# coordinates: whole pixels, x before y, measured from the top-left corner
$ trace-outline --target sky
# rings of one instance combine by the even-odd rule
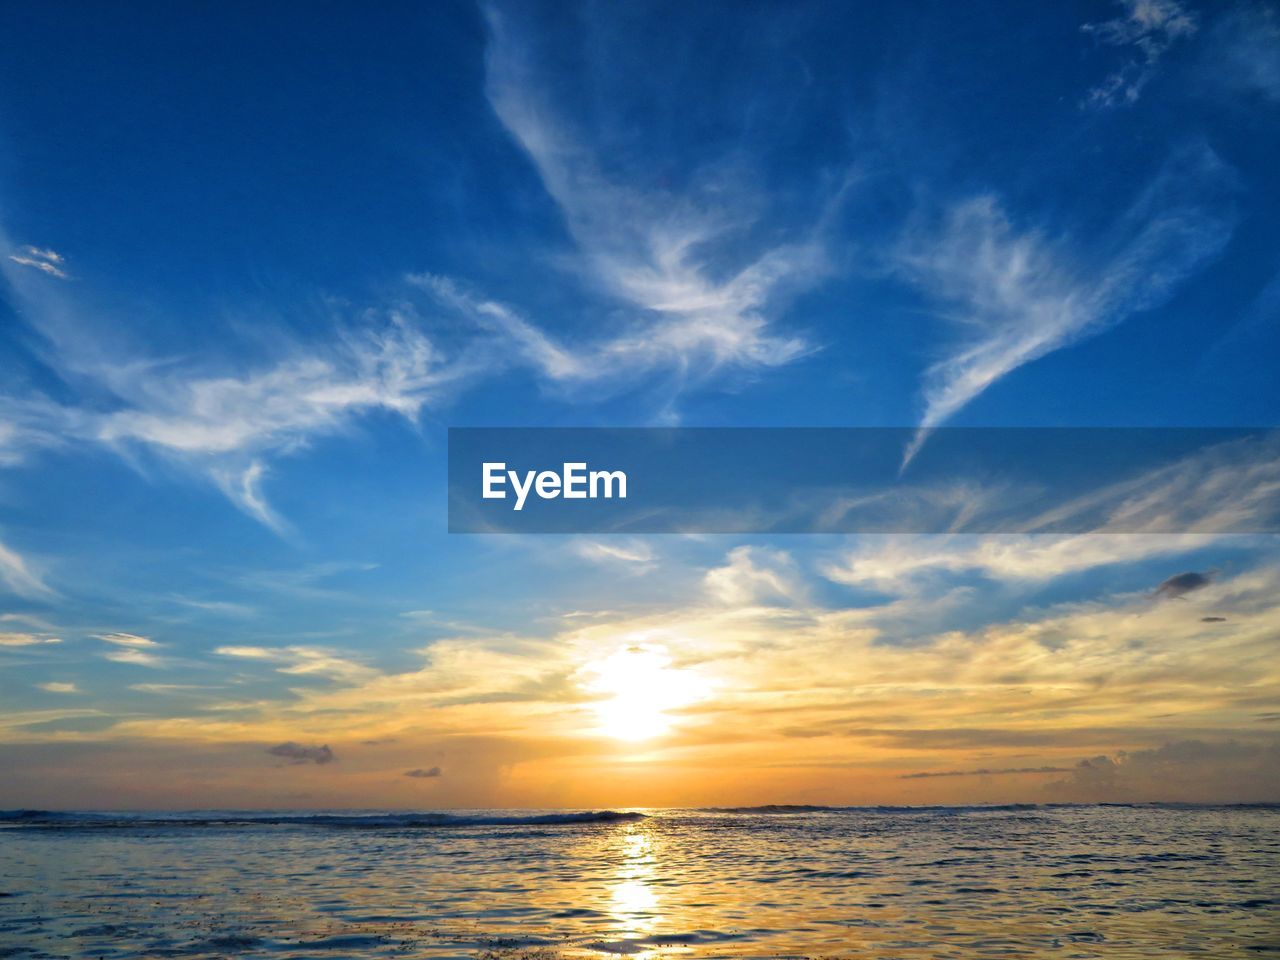
[[[445,531],[448,426],[895,426],[1054,426],[1276,426],[1280,392],[1280,7],[1260,2],[907,3],[28,4],[0,12],[0,767],[0,807],[83,808],[297,807],[410,808],[1280,799],[1280,544],[1270,535],[1102,533],[973,536],[451,535]]]

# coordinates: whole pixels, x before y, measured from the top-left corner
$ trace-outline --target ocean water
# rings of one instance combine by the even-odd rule
[[[26,811],[0,813],[0,957],[148,958],[567,957],[869,957],[1233,958],[1280,954],[1280,807],[1021,806],[1015,807],[687,810],[545,813],[480,811],[463,814],[54,814]]]

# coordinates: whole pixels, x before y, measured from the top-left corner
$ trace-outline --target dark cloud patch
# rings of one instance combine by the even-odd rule
[[[1213,623],[1226,622],[1228,618],[1220,616],[1207,616],[1201,618],[1200,622],[1205,623]]]
[[[266,749],[267,754],[288,760],[292,764],[314,763],[321,765],[336,761],[336,756],[328,745],[308,746],[291,741]]]
[[[1084,750],[1137,734],[1155,734],[1155,730],[1115,727],[1083,727],[1071,729],[1013,729],[988,727],[978,728],[954,727],[950,728],[872,727],[836,722],[809,726],[783,728],[783,736],[798,738],[838,736],[872,740],[910,749],[939,749],[992,750],[1000,748],[1058,748],[1070,746]]]
[[[404,776],[419,779],[431,779],[443,777],[443,770],[438,766],[434,766],[426,769],[418,768],[404,772]]]
[[[1153,596],[1158,599],[1173,599],[1182,597],[1209,584],[1212,578],[1211,574],[1189,571],[1171,576],[1162,582],[1155,590]]]
[[[394,737],[386,737],[382,738],[365,740],[361,742],[363,746],[372,747],[393,744],[398,742],[398,738]]]
[[[918,779],[983,776],[997,776],[1027,774],[1072,773],[1072,768],[1048,766],[1039,767],[1005,768],[947,771],[930,771],[909,773],[901,775],[898,779]]]
[[[1244,802],[1273,801],[1280,793],[1280,741],[1253,743],[1232,740],[1215,742],[1183,740],[1152,749],[1096,756],[1080,761],[1068,776],[1047,785],[1049,792],[1056,797],[1079,802],[1177,800],[1199,802]]]

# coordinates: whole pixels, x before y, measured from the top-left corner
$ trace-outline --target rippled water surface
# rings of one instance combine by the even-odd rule
[[[333,816],[196,814],[156,816],[0,814],[0,957],[471,957],[483,956],[902,957],[1257,957],[1280,953],[1280,808],[1037,807],[756,811],[648,811],[646,816],[510,814]]]

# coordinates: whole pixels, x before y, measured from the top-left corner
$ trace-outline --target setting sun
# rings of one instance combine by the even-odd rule
[[[632,645],[620,649],[605,659],[589,664],[585,669],[588,678],[584,685],[588,691],[602,698],[592,705],[598,720],[598,732],[619,740],[633,742],[650,739],[666,733],[675,722],[668,712],[703,699],[710,685],[693,671],[673,666],[669,655],[660,646]]]

